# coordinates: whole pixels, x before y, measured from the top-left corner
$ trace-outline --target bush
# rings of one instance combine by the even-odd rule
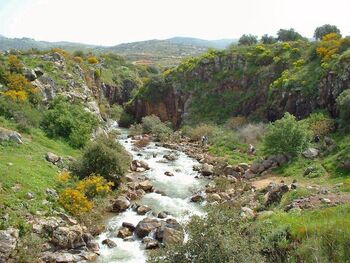
[[[118,123],[120,127],[124,127],[126,128],[130,127],[130,125],[136,122],[136,121],[133,115],[130,114],[125,111],[122,111],[122,112],[119,119]]]
[[[213,133],[214,133],[215,127],[209,124],[199,124],[199,125],[194,128],[193,128],[189,126],[184,126],[182,129],[183,134],[188,137],[193,141],[199,141],[204,136],[208,136],[209,140]]]
[[[77,190],[71,188],[67,188],[60,194],[59,199],[59,203],[68,211],[74,215],[80,215],[89,212],[93,207],[93,202],[89,201],[87,197],[81,192]]]
[[[173,132],[171,128],[161,121],[158,117],[154,115],[150,115],[143,118],[142,117],[142,122],[143,132],[146,133],[151,133],[161,141],[164,141],[170,138]]]
[[[70,144],[74,147],[79,148],[84,146],[88,141],[91,137],[92,132],[98,125],[98,120],[92,113],[85,111],[81,104],[73,104],[68,102],[67,99],[61,97],[56,99],[50,104],[49,109],[45,112],[43,117],[42,126],[47,135],[51,137],[61,137],[67,139]]]
[[[94,56],[92,56],[87,59],[88,63],[93,64],[98,64],[99,62],[99,60]]]
[[[85,178],[81,181],[79,181],[75,189],[83,193],[88,197],[87,198],[91,200],[96,197],[99,196],[105,196],[109,193],[111,192],[111,187],[113,187],[114,183],[110,182],[109,182],[104,178],[102,176],[96,175],[90,175],[89,177]]]
[[[303,121],[308,125],[308,126],[311,130],[314,136],[324,136],[332,132],[335,128],[335,123],[333,119],[332,119],[327,115],[323,113],[312,113],[308,118]]]
[[[111,106],[109,112],[110,118],[114,120],[119,121],[123,112],[123,110],[122,106],[115,104]]]
[[[117,142],[113,139],[108,138],[104,137],[100,137],[95,141],[91,143],[87,147],[84,151],[82,157],[71,165],[71,170],[81,178],[89,177],[92,174],[98,174],[107,180],[112,182],[118,184],[121,178],[125,173],[129,166],[130,161],[130,157],[123,147]]]
[[[131,136],[142,135],[143,133],[143,128],[142,124],[134,124],[130,126],[129,131],[129,135]]]
[[[226,205],[221,205],[209,210],[206,218],[193,217],[188,225],[189,235],[189,239],[185,244],[174,245],[158,251],[158,254],[151,256],[148,262],[157,263],[155,262],[170,263],[198,263],[227,262],[240,262],[245,263],[264,262],[264,258],[259,254],[260,246],[260,242],[254,231],[249,222],[243,222],[239,216],[239,212],[232,208]]]
[[[247,124],[248,121],[247,121],[246,117],[240,116],[236,116],[238,117],[233,117],[227,120],[226,125],[227,128],[233,129],[237,129]]]
[[[297,155],[299,154],[308,147],[311,138],[311,134],[307,126],[303,123],[297,121],[293,115],[286,113],[282,119],[278,120],[274,123],[270,124],[266,134],[263,141],[264,151],[267,154],[286,154]]]
[[[344,126],[348,126],[350,123],[350,89],[346,89],[348,90],[344,90],[338,97],[337,100],[337,104],[342,125]]]

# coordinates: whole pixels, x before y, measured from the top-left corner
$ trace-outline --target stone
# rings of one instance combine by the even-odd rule
[[[319,153],[319,150],[314,148],[309,148],[302,153],[302,154],[305,158],[309,159],[313,159],[317,157],[318,157]]]
[[[238,167],[240,167],[244,170],[248,170],[249,169],[249,165],[246,163],[240,163],[239,162]]]
[[[44,72],[42,68],[38,67],[37,66],[34,70],[35,73],[38,78],[42,76],[43,74],[44,76]]]
[[[209,198],[211,201],[221,201],[222,199],[219,194],[215,193],[214,193],[210,195]]]
[[[145,237],[142,242],[145,244],[145,249],[147,250],[159,248],[159,243],[158,241],[148,237]]]
[[[46,155],[46,160],[54,164],[55,164],[61,160],[61,158],[57,155],[51,152],[47,152]]]
[[[159,220],[155,219],[147,218],[142,219],[137,225],[135,230],[135,234],[139,237],[142,238],[146,236],[153,230],[161,226],[161,222]]]
[[[266,170],[263,164],[259,163],[255,163],[251,165],[249,169],[252,173],[256,174],[260,174],[261,173],[265,170]]]
[[[117,237],[124,238],[132,235],[133,234],[131,230],[129,229],[131,228],[123,227],[121,228],[117,231]]]
[[[161,219],[163,219],[167,217],[167,213],[165,212],[162,212],[158,213],[157,217]]]
[[[204,163],[201,168],[201,172],[203,176],[209,176],[213,174],[214,166],[206,163]]]
[[[174,161],[178,158],[173,154],[167,154],[162,157],[169,161]]]
[[[193,165],[192,170],[193,168],[193,172],[194,171],[200,172],[201,168],[201,165],[195,164],[197,165]]]
[[[137,187],[137,189],[141,189],[147,192],[148,192],[152,191],[153,187],[153,185],[150,180],[146,180],[141,182],[140,182]]]
[[[34,193],[30,192],[28,192],[27,195],[27,199],[31,200],[35,198],[35,197]]]
[[[79,262],[84,259],[79,255],[69,253],[65,251],[61,252],[53,252],[47,251],[42,254],[41,259],[42,260],[45,262],[65,263],[74,263]]]
[[[191,197],[191,202],[195,202],[195,203],[204,201],[204,197],[200,194],[197,194]]]
[[[251,208],[247,207],[242,207],[241,209],[240,216],[243,218],[253,218],[255,215],[254,211]]]
[[[55,189],[47,188],[46,190],[46,194],[51,197],[55,199],[58,199],[59,197],[57,191]]]
[[[13,252],[16,248],[19,236],[19,230],[13,228],[9,228],[6,230],[0,230],[0,262],[2,263],[6,263]]]
[[[172,173],[173,172],[168,171],[167,171],[163,174],[170,177],[175,175]]]
[[[15,131],[10,130],[0,127],[0,141],[12,141],[19,144],[23,144],[22,138],[21,134]]]
[[[141,215],[145,215],[147,212],[151,211],[151,208],[145,205],[142,205],[138,207],[137,210],[137,214]]]
[[[131,223],[125,222],[123,222],[122,224],[122,228],[123,227],[130,229],[132,231],[134,231],[136,227]]]
[[[268,206],[272,205],[273,204],[278,204],[281,200],[282,196],[289,191],[289,189],[288,185],[284,184],[280,185],[279,185],[271,189],[267,194],[267,199],[265,205]]]
[[[84,240],[83,237],[83,230],[81,226],[79,225],[75,225],[70,227],[60,226],[58,227],[53,231],[52,236],[51,242],[59,248],[64,249],[72,249],[87,245]]]
[[[331,200],[327,198],[321,198],[321,202],[324,204],[331,204]]]
[[[130,203],[129,200],[124,197],[120,197],[116,199],[113,204],[112,209],[113,212],[122,212],[126,210],[130,207]]]
[[[24,74],[25,78],[29,81],[31,82],[37,79],[37,76],[34,70],[30,69],[25,69]]]

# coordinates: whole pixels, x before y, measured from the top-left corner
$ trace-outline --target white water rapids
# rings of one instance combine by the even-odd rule
[[[180,223],[185,223],[193,215],[203,215],[202,207],[200,205],[190,202],[190,198],[194,192],[203,189],[205,181],[194,177],[199,174],[192,170],[193,165],[198,164],[197,161],[189,157],[184,153],[157,146],[153,142],[144,148],[138,151],[133,147],[132,140],[126,136],[127,132],[122,130],[122,135],[119,140],[122,145],[132,154],[134,159],[141,160],[145,160],[149,165],[151,169],[143,173],[152,183],[155,189],[165,193],[165,196],[157,193],[148,193],[141,198],[137,203],[149,206],[152,210],[144,216],[138,214],[130,208],[126,211],[115,216],[109,219],[106,232],[102,233],[98,238],[101,254],[97,261],[98,263],[142,263],[147,261],[147,254],[141,241],[134,236],[135,241],[126,241],[113,235],[122,225],[123,222],[128,222],[135,225],[145,217],[154,217],[160,212],[166,211],[167,212]],[[170,152],[174,153],[179,157],[174,161],[167,161],[162,157]],[[114,248],[109,248],[101,242],[107,238],[112,240],[118,245]],[[174,176],[167,176],[163,174],[167,171],[172,172]]]

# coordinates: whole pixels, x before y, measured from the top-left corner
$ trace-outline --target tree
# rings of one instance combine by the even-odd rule
[[[340,31],[335,25],[326,24],[322,26],[316,28],[314,34],[314,38],[317,40],[322,40],[323,37],[331,33],[335,33],[341,36]]]
[[[261,38],[260,41],[261,43],[266,44],[272,44],[277,42],[277,39],[275,37],[267,35],[268,34],[264,34]]]
[[[294,116],[286,112],[283,118],[273,123],[269,126],[266,134],[263,141],[264,152],[267,154],[286,154],[297,155],[299,154],[308,147],[311,137],[311,133],[307,125],[302,122],[298,122]]]
[[[292,28],[290,29],[280,29],[277,34],[278,38],[277,36],[278,41],[286,42],[289,41],[296,41],[304,38],[297,32]]]
[[[247,35],[245,34],[241,36],[238,42],[239,45],[253,45],[258,43],[257,36],[251,35],[252,34]]]

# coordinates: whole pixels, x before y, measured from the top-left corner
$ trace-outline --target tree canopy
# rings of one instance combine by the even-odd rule
[[[256,36],[249,34],[245,34],[241,36],[238,42],[239,45],[253,45],[258,43],[258,41],[257,36]]]
[[[322,40],[323,37],[331,33],[335,33],[339,35],[340,35],[340,30],[334,25],[326,24],[322,26],[316,28],[314,34],[314,38],[317,40]]]

